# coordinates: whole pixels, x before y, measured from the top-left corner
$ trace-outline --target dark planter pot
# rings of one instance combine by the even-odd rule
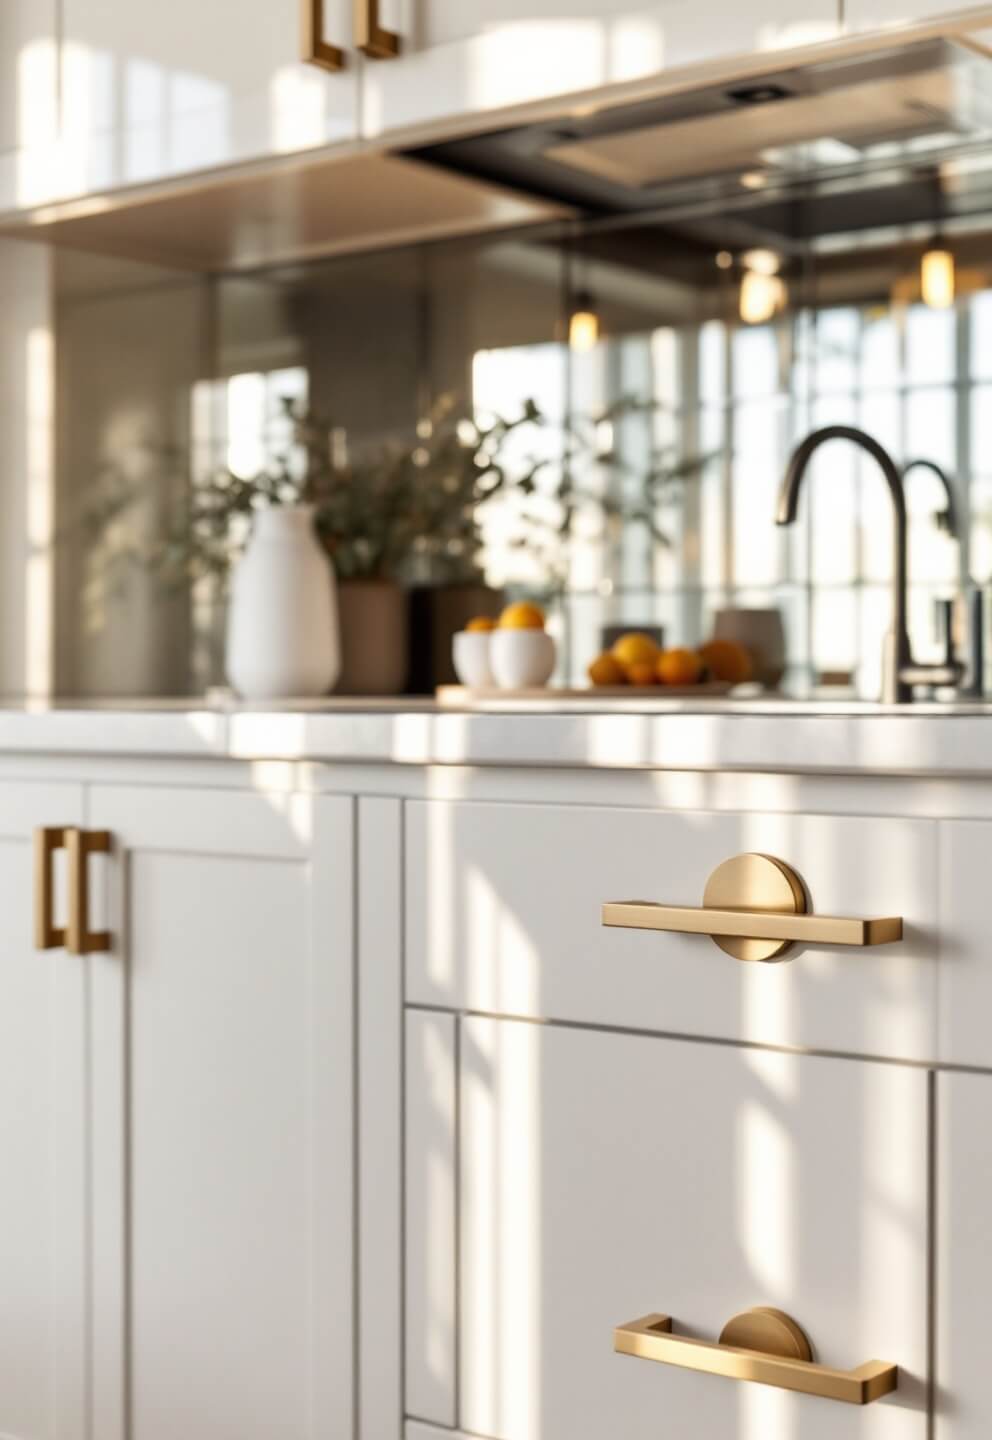
[[[399,585],[390,581],[366,580],[349,580],[340,583],[338,593],[342,654],[342,672],[334,693],[349,696],[388,696],[403,694],[408,668],[407,594]]]
[[[410,631],[408,693],[420,695],[432,695],[438,686],[457,683],[452,661],[452,637],[476,616],[497,617],[505,604],[505,593],[477,583],[436,587],[416,587],[411,590],[409,613]]]

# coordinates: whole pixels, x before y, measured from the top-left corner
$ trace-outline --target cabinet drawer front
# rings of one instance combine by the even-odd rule
[[[435,802],[410,804],[407,819],[407,997],[418,1003],[493,1013],[565,1020],[922,1060],[933,1057],[936,976],[937,842],[935,825],[925,821],[794,815],[661,813],[602,808]],[[708,936],[603,928],[602,903],[634,899],[700,907],[709,874],[732,855],[755,851],[775,856],[793,866],[807,886],[813,911],[823,916],[903,916],[904,940],[875,948],[795,947],[782,963],[742,963],[723,953]]]
[[[608,1435],[654,1440],[661,1434],[787,1440],[922,1440],[926,1433],[928,1099],[926,1074],[915,1069],[830,1058],[792,1056],[681,1041],[476,1018],[463,1021],[460,1050],[460,1214],[459,1427],[500,1440],[599,1440]],[[614,1354],[612,1328],[654,1310],[672,1315],[676,1333],[714,1341],[732,1315],[761,1304],[785,1310],[809,1335],[817,1364],[847,1370],[878,1359],[901,1367],[897,1392],[864,1408]]]
[[[992,1430],[992,1387],[989,1383],[987,1346],[983,1322],[992,1269],[988,1238],[988,1219],[992,1203],[992,1134],[988,1123],[992,1104],[992,1076],[958,1073],[938,1076],[938,1130],[936,1224],[936,1385],[937,1407],[934,1430],[935,1440],[986,1440]]]

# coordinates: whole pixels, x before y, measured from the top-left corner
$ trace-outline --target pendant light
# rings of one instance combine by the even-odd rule
[[[956,292],[956,271],[954,255],[943,242],[944,195],[941,171],[938,169],[935,174],[937,225],[931,245],[922,257],[920,271],[920,286],[923,303],[932,309],[947,309],[953,306]]]
[[[740,319],[747,324],[760,324],[768,322],[787,304],[788,296],[785,284],[779,273],[782,258],[775,252],[765,249],[756,249],[745,252],[741,257],[743,271],[741,279],[739,302]]]
[[[939,245],[939,239],[935,237],[934,245],[922,256],[920,276],[922,300],[928,307],[936,309],[949,309],[954,303],[956,287],[955,263],[953,253]]]
[[[587,269],[580,254],[581,233],[577,228],[568,251],[567,290],[569,296],[568,315],[568,341],[570,349],[577,354],[588,353],[595,349],[600,339],[601,329],[600,317],[595,299],[587,284],[580,284],[583,269]]]
[[[600,322],[594,299],[590,292],[583,291],[576,294],[569,321],[569,346],[575,353],[587,353],[595,348],[600,338]]]

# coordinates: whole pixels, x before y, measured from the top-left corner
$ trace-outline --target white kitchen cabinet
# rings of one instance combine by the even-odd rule
[[[962,27],[992,24],[992,7],[963,4],[958,0],[846,0],[844,15],[846,28],[853,31],[880,29],[884,27],[906,25],[951,17],[962,21]]]
[[[408,1183],[435,1197],[433,1214],[422,1202],[408,1211],[408,1293],[421,1298],[421,1312],[407,1319],[436,1376],[456,1366],[457,1429],[499,1440],[656,1440],[657,1434],[796,1440],[923,1440],[928,1433],[928,1077],[921,1069],[478,1017],[461,1018],[458,1046],[446,1045],[443,1024],[419,1018],[408,1052],[408,1093],[416,1096],[408,1143]],[[613,1328],[655,1311],[672,1316],[676,1334],[714,1341],[731,1316],[756,1306],[777,1306],[806,1330],[818,1364],[848,1371],[874,1359],[899,1365],[898,1390],[863,1408],[614,1354]],[[458,1279],[458,1333],[444,1353],[450,1275]],[[459,1211],[458,1239],[443,1250],[437,1228],[455,1198]],[[407,1413],[426,1426],[451,1424],[441,1392],[436,1414]],[[421,1363],[409,1377],[408,1401],[425,1396]],[[452,1132],[450,1087],[456,1076],[458,1127]]]
[[[94,926],[110,925],[112,950],[92,957],[92,1238],[94,1434],[102,1440],[273,1440],[338,1440],[353,1433],[353,803],[346,798],[107,784],[92,788],[87,826],[112,835],[113,854],[91,860]]]
[[[300,0],[171,0],[167,3],[134,5],[130,0],[63,0],[61,65],[66,191],[79,193],[137,183],[353,138],[356,134],[359,56],[349,49],[346,70],[332,74],[300,61]],[[349,0],[324,0],[324,39],[342,48],[350,47],[352,18]]]
[[[744,6],[727,0],[665,0],[637,5],[628,0],[472,0],[380,0],[381,23],[401,36],[401,57],[367,65],[362,94],[363,134],[377,136],[395,130],[462,118],[476,124],[490,111],[637,79],[668,70],[762,52],[772,57],[778,51],[835,37],[840,29],[837,0],[760,0]]]
[[[935,1440],[986,1440],[992,1430],[992,1386],[989,1379],[988,1347],[982,1328],[992,1278],[992,1255],[989,1244],[989,1217],[992,1212],[992,1074],[946,1073],[937,1077],[937,1190],[936,1313]]]
[[[23,784],[0,782],[0,1137],[3,1147],[3,1182],[0,1186],[0,1433],[8,1440],[83,1440],[89,1435],[87,1398],[88,1254],[86,1227],[86,1143],[89,1115],[87,1068],[88,1003],[85,962],[61,949],[37,951],[31,926],[32,863],[31,834],[34,827],[78,824],[82,817],[82,787],[65,784]]]
[[[0,7],[0,209],[24,205],[49,197],[57,164],[56,150],[59,132],[57,0],[5,0]]]

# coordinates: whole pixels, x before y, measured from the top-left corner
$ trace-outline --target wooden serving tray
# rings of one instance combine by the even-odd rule
[[[663,700],[685,698],[713,698],[725,695],[733,688],[729,682],[711,681],[688,686],[653,685],[649,686],[588,686],[580,688],[541,687],[517,689],[487,688],[477,689],[456,685],[440,685],[435,692],[438,704],[455,707],[478,702],[502,701],[605,700]]]

